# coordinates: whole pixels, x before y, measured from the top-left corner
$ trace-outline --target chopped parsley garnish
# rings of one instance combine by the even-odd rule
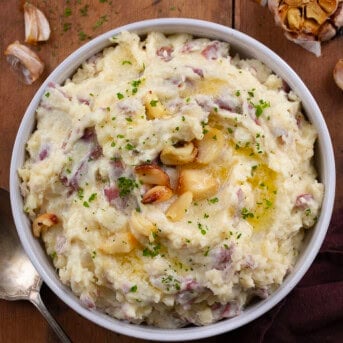
[[[127,123],[128,122],[132,122],[133,121],[132,118],[128,117],[129,118],[126,118]]]
[[[256,117],[259,118],[262,114],[265,109],[270,107],[270,102],[265,101],[261,99],[258,104],[251,104],[254,106],[255,110]]]
[[[254,218],[254,214],[248,210],[248,209],[244,207],[241,211],[241,214],[243,219]]]
[[[72,13],[72,12],[71,8],[67,8],[69,7],[65,8],[64,15],[65,17],[69,17]]]
[[[125,137],[124,135],[120,134],[119,135],[118,133],[117,138],[121,138],[121,139]]]
[[[266,204],[266,209],[270,208],[271,207],[273,203],[269,200],[268,199],[264,199]]]
[[[80,8],[80,15],[83,16],[87,16],[88,14],[88,10],[89,6],[87,3],[84,7]]]
[[[305,210],[305,215],[308,216],[311,214],[311,210],[312,209],[308,208]]]
[[[158,255],[160,250],[161,246],[160,244],[157,244],[151,247],[153,248],[151,249],[147,247],[143,249],[143,256],[145,256],[154,257]]]
[[[124,95],[123,94],[118,92],[117,95],[117,97],[119,100],[124,98]]]
[[[136,292],[138,287],[136,286],[138,285],[135,285],[130,288],[130,292],[135,293]]]
[[[97,195],[97,193],[92,193],[88,200],[90,202],[94,201],[96,199]]]
[[[256,170],[258,166],[259,165],[255,165],[251,167],[251,176],[253,176],[253,175]]]
[[[135,187],[139,187],[138,186],[134,180],[129,178],[123,177],[119,177],[118,180],[117,185],[119,189],[119,196],[122,197],[127,196]]]
[[[50,95],[50,93],[48,91],[46,94],[45,92],[45,97],[47,97],[47,99]]]
[[[228,129],[227,127],[227,131],[231,134],[233,133],[233,129],[229,127]]]
[[[94,30],[100,27],[106,22],[108,21],[107,16],[108,15],[104,15],[102,16],[98,19],[93,27],[93,31]]]
[[[95,250],[93,252],[92,250],[91,258],[94,259],[95,258],[97,254]]]
[[[50,255],[51,259],[53,259],[57,257],[57,255],[56,251],[53,251]]]
[[[89,208],[89,203],[86,201],[84,201],[83,204],[84,207]]]
[[[127,143],[125,147],[125,149],[130,151],[135,149],[135,146],[129,143]]]
[[[205,213],[204,216],[205,219],[209,218],[209,214]]]
[[[152,100],[151,99],[150,104],[152,107],[156,107],[156,106],[158,102],[158,100]]]
[[[175,278],[171,275],[166,275],[168,276],[162,277],[162,283],[166,285],[167,292],[168,290],[169,292],[170,288],[176,288],[174,289],[179,290],[181,289],[180,285],[180,281]]]
[[[207,232],[203,224],[199,223],[198,224],[198,228],[200,231],[202,235],[206,235]]]
[[[70,30],[72,25],[71,23],[63,23],[63,31],[66,32]]]
[[[254,97],[254,93],[255,89],[251,89],[253,90],[248,91],[248,95],[251,97]]]
[[[84,191],[83,188],[79,188],[77,192],[77,194],[79,198],[79,199],[83,199],[84,195]]]
[[[235,93],[235,94],[237,97],[241,95],[239,94],[241,94],[239,90],[238,89]]]
[[[92,36],[88,36],[85,32],[81,30],[81,31],[78,32],[78,36],[80,41],[84,41],[84,40],[92,38],[90,37]]]
[[[128,60],[124,60],[123,62],[122,60],[122,65],[129,64],[127,65],[132,65],[132,63]]]
[[[206,252],[205,250],[204,256],[208,256],[208,255],[210,248],[211,247],[207,247]]]
[[[216,197],[212,198],[207,201],[212,204],[214,204],[218,202],[220,200]]]
[[[132,94],[136,94],[138,90],[138,88],[142,81],[138,79],[139,80],[134,80],[131,82],[132,90]]]
[[[117,144],[113,141],[111,144],[111,147],[115,147],[116,145]]]

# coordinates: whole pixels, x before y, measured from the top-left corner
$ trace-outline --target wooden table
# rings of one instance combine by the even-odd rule
[[[201,1],[195,0],[140,0],[91,0],[65,1],[31,0],[35,4],[45,12],[50,22],[52,30],[51,39],[46,43],[39,45],[36,49],[46,65],[43,77],[33,85],[27,86],[21,83],[10,71],[5,59],[1,57],[0,106],[1,110],[0,131],[0,186],[8,190],[8,180],[11,152],[17,129],[25,110],[34,94],[48,74],[66,57],[77,48],[88,41],[89,37],[94,37],[110,29],[132,22],[150,18],[173,17],[186,17],[203,19],[234,27],[254,37],[272,49],[289,63],[304,81],[318,102],[328,125],[334,145],[336,157],[338,180],[343,177],[343,134],[341,133],[343,116],[343,94],[335,85],[332,78],[332,71],[337,59],[343,57],[343,39],[340,38],[325,44],[321,58],[317,58],[284,38],[280,29],[275,26],[271,15],[267,10],[249,0],[234,1],[224,0]],[[57,339],[41,315],[29,302],[8,302],[0,300],[0,342],[57,342]],[[65,305],[44,285],[41,296],[57,320],[63,327],[73,342],[143,342],[142,340],[126,337],[109,331],[87,321]],[[1,1],[0,10],[0,49],[2,53],[9,44],[16,40],[24,41],[24,22],[19,3],[25,1]],[[334,216],[342,211],[343,191],[342,183],[338,183]],[[217,342],[229,339],[231,334],[227,334],[206,340],[206,342]]]

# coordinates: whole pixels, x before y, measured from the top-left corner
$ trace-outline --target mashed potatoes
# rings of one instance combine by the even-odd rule
[[[316,180],[316,173],[311,162],[317,132],[302,114],[299,100],[293,92],[288,92],[281,79],[259,61],[229,57],[227,43],[196,38],[183,34],[166,37],[159,33],[150,33],[143,42],[137,35],[124,32],[113,38],[113,45],[85,62],[65,85],[49,84],[37,112],[37,126],[27,144],[28,158],[19,173],[26,211],[32,220],[34,234],[41,237],[63,283],[69,286],[89,310],[97,308],[118,319],[170,328],[184,326],[188,324],[204,325],[239,314],[254,296],[265,298],[279,286],[296,262],[305,230],[315,224],[323,194],[323,185]]]

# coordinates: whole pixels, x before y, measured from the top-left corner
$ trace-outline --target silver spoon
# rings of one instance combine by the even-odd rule
[[[42,284],[42,280],[27,256],[21,244],[17,234],[10,208],[9,193],[0,188],[0,249],[1,253],[0,258],[0,299],[11,300],[28,300],[35,305],[48,322],[62,343],[67,343],[71,342],[62,329],[46,308],[40,296],[40,289]]]

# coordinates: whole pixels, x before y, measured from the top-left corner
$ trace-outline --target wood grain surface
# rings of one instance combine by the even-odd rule
[[[8,181],[11,152],[17,130],[25,110],[34,94],[48,74],[67,56],[90,39],[110,29],[132,22],[145,19],[168,17],[185,17],[203,19],[234,27],[254,37],[272,49],[289,63],[305,82],[318,102],[326,120],[333,140],[336,157],[338,180],[343,177],[343,135],[341,134],[343,113],[343,94],[335,85],[332,78],[332,70],[336,61],[343,56],[343,38],[337,39],[324,45],[322,57],[318,58],[285,39],[280,29],[275,26],[272,17],[266,8],[262,8],[250,0],[233,1],[225,0],[200,1],[196,0],[179,0],[175,1],[161,0],[150,1],[124,0],[97,0],[57,1],[32,0],[31,2],[44,11],[51,24],[52,34],[49,41],[34,48],[45,63],[46,67],[42,78],[30,86],[23,85],[11,71],[3,55],[5,48],[15,40],[24,41],[24,27],[23,14],[20,7],[22,1],[0,1],[0,48],[1,52],[0,65],[1,74],[0,81],[0,107],[1,111],[0,130],[0,187],[8,189]],[[28,302],[9,302],[0,300],[0,342],[58,342],[57,338],[36,309]],[[122,342],[132,343],[145,341],[116,334],[91,323],[77,314],[57,298],[47,287],[43,285],[42,298],[54,316],[74,342]],[[343,187],[338,181],[335,213],[342,211]],[[228,334],[204,340],[204,342],[223,342],[230,338]]]

